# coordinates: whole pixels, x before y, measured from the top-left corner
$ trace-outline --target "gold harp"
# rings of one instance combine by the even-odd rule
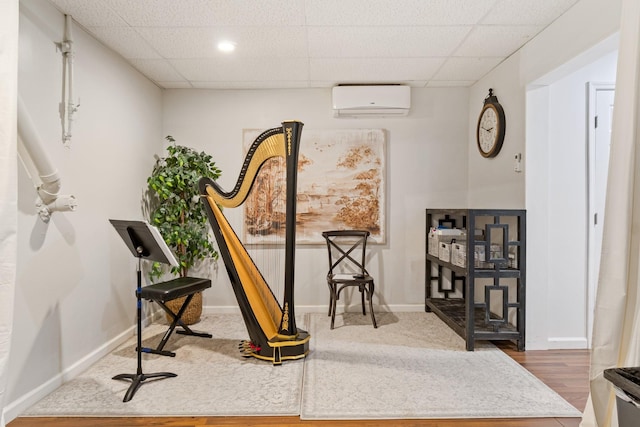
[[[279,364],[284,360],[298,359],[307,356],[310,336],[308,332],[296,328],[294,302],[294,279],[297,169],[300,138],[303,124],[296,121],[284,121],[280,127],[267,130],[257,137],[250,147],[233,190],[227,193],[208,177],[202,178],[199,183],[200,194],[217,242],[221,256],[224,262],[251,340],[243,342],[242,351],[247,355]],[[286,165],[286,209],[284,293],[282,306],[278,301],[238,237],[224,216],[219,206],[234,208],[244,203],[260,169],[267,160],[277,156],[284,157]]]

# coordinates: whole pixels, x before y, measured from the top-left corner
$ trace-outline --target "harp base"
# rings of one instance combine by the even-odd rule
[[[239,343],[239,349],[243,357],[253,357],[261,360],[270,361],[275,365],[280,365],[283,361],[300,359],[306,357],[309,352],[309,344],[310,336],[307,331],[299,330],[295,340],[268,341],[267,346],[261,346],[251,341],[246,340]]]

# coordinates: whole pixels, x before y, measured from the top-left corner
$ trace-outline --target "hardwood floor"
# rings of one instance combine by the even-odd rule
[[[42,418],[20,417],[9,423],[7,427],[139,427],[143,426],[168,427],[240,426],[257,427],[272,427],[276,426],[287,427],[302,426],[325,427],[361,427],[384,426],[413,427],[579,427],[580,418],[489,419],[423,420],[368,420],[312,421],[302,420],[298,417],[286,417],[150,417],[128,418],[70,418],[54,417]],[[539,378],[578,409],[583,410],[588,396],[589,350],[558,350],[517,352],[511,343],[495,343],[507,354]]]

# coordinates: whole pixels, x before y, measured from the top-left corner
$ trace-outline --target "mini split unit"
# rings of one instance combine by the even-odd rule
[[[408,114],[410,106],[410,87],[401,85],[343,85],[333,87],[332,94],[334,117],[358,117],[362,118],[371,117],[390,117],[405,116]]]

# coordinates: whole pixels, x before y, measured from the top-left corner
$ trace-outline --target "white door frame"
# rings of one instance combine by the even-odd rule
[[[587,245],[587,275],[588,279],[587,288],[587,338],[588,348],[591,348],[592,333],[595,302],[598,282],[597,272],[599,266],[600,258],[600,254],[596,253],[595,244],[596,239],[594,227],[593,227],[595,211],[594,207],[595,193],[595,147],[596,133],[594,124],[596,115],[596,92],[602,90],[615,90],[615,84],[611,83],[600,83],[588,82],[587,85],[587,193]],[[601,217],[599,221],[604,220]]]

